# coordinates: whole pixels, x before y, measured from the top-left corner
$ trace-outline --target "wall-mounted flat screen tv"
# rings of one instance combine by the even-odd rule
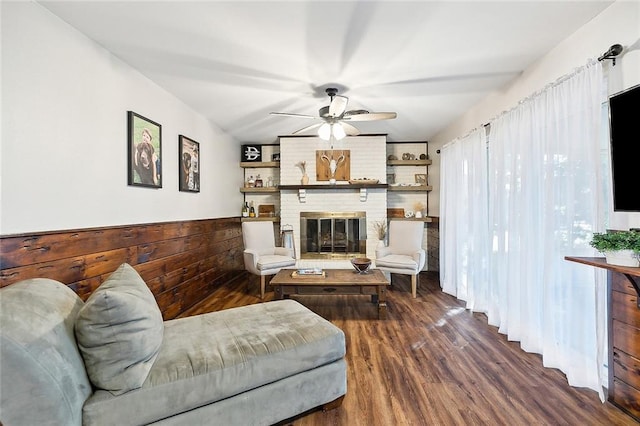
[[[614,211],[640,212],[640,84],[609,97],[609,114],[613,192]]]

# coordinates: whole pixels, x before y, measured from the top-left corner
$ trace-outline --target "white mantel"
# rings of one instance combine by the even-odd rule
[[[292,225],[298,258],[300,253],[300,212],[324,212],[328,211],[345,212],[365,211],[367,220],[367,257],[374,259],[378,239],[373,227],[374,222],[386,220],[387,192],[385,188],[371,188],[366,190],[366,196],[362,197],[359,189],[339,189],[306,189],[303,201],[297,189],[280,191],[281,226]],[[327,185],[327,181],[317,182],[316,177],[316,150],[327,150],[331,148],[329,143],[317,137],[280,137],[280,185],[300,185],[302,174],[296,164],[305,160],[310,185]],[[377,179],[382,183],[386,183],[386,136],[359,136],[348,137],[334,144],[334,150],[350,150],[350,179],[364,178]],[[350,267],[348,260],[319,260],[303,259],[298,261],[298,267],[319,266],[326,269]],[[336,188],[349,183],[347,182],[336,182]]]

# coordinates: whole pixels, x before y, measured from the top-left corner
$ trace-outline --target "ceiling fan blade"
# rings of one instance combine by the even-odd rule
[[[311,125],[295,131],[291,134],[297,134],[301,133],[314,129],[318,128],[324,123],[317,123],[312,125]]]
[[[316,119],[319,118],[314,116],[303,114],[289,113],[275,112],[270,112],[270,115],[276,115],[283,116],[301,118]]]
[[[341,120],[356,121],[371,121],[380,120],[393,119],[397,117],[397,113],[393,112],[375,112],[371,113],[367,112],[359,112],[352,114],[346,114]]]
[[[360,134],[359,130],[356,127],[344,122],[342,122],[340,123],[345,131],[346,134],[350,136],[356,136]]]
[[[334,95],[329,106],[329,117],[340,117],[345,112],[348,102],[348,98],[343,96],[338,95]]]

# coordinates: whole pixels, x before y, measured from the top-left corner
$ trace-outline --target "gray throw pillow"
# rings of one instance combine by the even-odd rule
[[[141,387],[147,376],[157,356],[162,343],[164,327],[162,315],[152,293],[135,269],[125,263],[120,266],[112,275],[93,292],[81,309],[75,323],[75,334],[89,378],[96,388],[107,390],[116,395]]]

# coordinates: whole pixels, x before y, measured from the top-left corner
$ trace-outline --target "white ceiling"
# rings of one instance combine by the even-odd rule
[[[355,123],[362,133],[385,133],[394,141],[428,140],[489,93],[498,90],[520,74],[524,69],[607,7],[613,1],[410,1],[193,1],[56,1],[38,2],[158,84],[241,142],[274,143],[279,135],[287,135],[314,122],[303,119],[268,115],[273,111],[317,115],[319,108],[329,103],[324,88],[333,86],[350,99],[348,109],[364,109],[375,112],[395,111],[399,116],[395,120]]]

